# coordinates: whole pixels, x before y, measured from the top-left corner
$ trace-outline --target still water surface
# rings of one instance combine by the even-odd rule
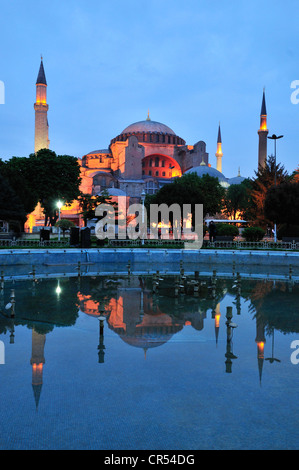
[[[0,366],[0,391],[1,449],[83,449],[126,450],[267,449],[298,449],[298,405],[299,365],[291,363],[291,343],[299,339],[299,283],[281,281],[208,277],[180,279],[163,275],[156,280],[151,276],[92,276],[15,281],[7,281],[0,293],[0,338],[5,348],[5,364]],[[15,304],[11,305],[11,291],[15,292]]]

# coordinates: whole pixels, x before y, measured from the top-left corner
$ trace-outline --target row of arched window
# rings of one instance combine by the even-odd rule
[[[185,145],[185,141],[179,137],[175,135],[170,135],[158,133],[135,133],[133,134],[121,134],[111,141],[111,143],[114,143],[118,141],[126,141],[131,135],[135,135],[137,138],[139,142],[160,143],[176,145]]]

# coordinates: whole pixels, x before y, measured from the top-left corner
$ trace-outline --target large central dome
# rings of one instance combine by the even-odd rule
[[[162,123],[156,121],[152,121],[149,117],[146,120],[137,122],[130,125],[123,130],[118,136],[111,140],[111,144],[120,141],[125,141],[131,136],[136,136],[140,143],[144,142],[152,144],[156,144],[185,145],[185,141],[175,134],[175,132],[169,127]]]
[[[142,133],[160,133],[170,135],[176,135],[174,131],[172,129],[165,125],[159,122],[148,120],[144,120],[146,121],[140,121],[132,124],[123,130],[121,134],[125,134]]]

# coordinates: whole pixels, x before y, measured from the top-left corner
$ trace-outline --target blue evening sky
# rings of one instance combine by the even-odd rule
[[[0,105],[0,158],[6,159],[12,156],[27,156],[34,151],[34,119],[35,85],[42,53],[48,84],[49,117],[51,149],[60,154],[68,154],[80,157],[93,150],[108,148],[111,139],[131,123],[146,119],[148,108],[152,119],[168,125],[191,145],[202,139],[206,142],[212,166],[216,166],[215,152],[219,120],[221,124],[223,145],[223,173],[228,177],[236,176],[240,165],[242,176],[253,176],[258,160],[258,131],[263,89],[265,85],[269,133],[283,134],[285,138],[279,141],[277,157],[291,173],[298,165],[298,139],[299,105],[291,104],[291,82],[299,79],[299,36],[298,5],[296,0],[257,1],[231,0],[58,0],[0,0],[0,79],[5,85],[5,105]],[[268,154],[273,153],[273,143],[269,141]]]

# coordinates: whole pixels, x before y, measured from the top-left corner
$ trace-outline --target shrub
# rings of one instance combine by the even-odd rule
[[[217,224],[216,225],[216,236],[226,236],[235,237],[239,235],[239,230],[236,226],[225,223],[219,223]]]
[[[247,241],[257,242],[262,240],[265,235],[265,230],[259,227],[248,227],[243,230],[242,235],[245,239]]]
[[[65,232],[71,229],[71,227],[73,227],[76,225],[73,222],[67,219],[60,219],[60,220],[56,222],[55,226],[61,229],[63,233],[63,237],[65,236]]]

